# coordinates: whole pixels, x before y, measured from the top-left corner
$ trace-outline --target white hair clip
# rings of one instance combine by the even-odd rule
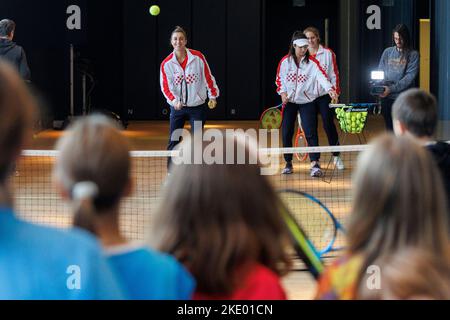
[[[94,182],[88,181],[82,181],[84,182],[79,182],[74,185],[72,192],[72,196],[74,200],[78,200],[90,198],[92,199],[98,195],[98,187]]]

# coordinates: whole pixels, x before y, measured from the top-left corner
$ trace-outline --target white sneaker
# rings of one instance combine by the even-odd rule
[[[320,166],[319,162],[313,161],[312,163],[311,161],[311,166],[310,173],[311,177],[318,178],[323,176],[323,173]]]
[[[335,156],[334,159],[334,164],[338,170],[344,170],[345,168],[344,164],[340,156]]]
[[[285,167],[282,171],[283,176],[284,175],[288,175],[293,174],[293,167],[292,162],[287,162]]]

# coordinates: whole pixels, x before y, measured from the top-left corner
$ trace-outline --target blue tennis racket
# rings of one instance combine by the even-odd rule
[[[287,228],[290,234],[293,247],[298,257],[302,260],[305,265],[307,269],[312,275],[316,279],[318,279],[325,268],[322,261],[320,256],[316,249],[308,237],[302,226],[298,222],[294,215],[282,201],[281,208],[282,216],[285,222]]]
[[[343,226],[327,207],[319,200],[313,196],[304,192],[289,189],[279,190],[279,195],[284,204],[288,209],[296,223],[301,226],[303,230],[321,258],[330,253],[344,249],[345,239],[345,230]]]

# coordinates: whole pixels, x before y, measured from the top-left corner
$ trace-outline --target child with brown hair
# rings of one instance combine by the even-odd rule
[[[279,278],[288,272],[291,262],[286,251],[289,239],[280,211],[279,200],[267,179],[260,174],[260,166],[249,159],[256,155],[256,150],[244,144],[245,139],[227,136],[227,141],[216,145],[215,162],[204,161],[200,164],[193,164],[189,161],[174,166],[173,171],[167,183],[163,199],[155,220],[155,230],[152,234],[157,248],[174,255],[183,263],[196,279],[198,285],[193,299],[261,299],[265,300],[286,299],[286,295]],[[205,145],[194,145],[193,139],[187,138],[182,144],[184,150],[201,151],[201,155],[207,150]]]

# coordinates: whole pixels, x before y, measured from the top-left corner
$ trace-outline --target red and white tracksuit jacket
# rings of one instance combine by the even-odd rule
[[[322,89],[328,93],[330,90],[335,89],[328,77],[326,73],[315,58],[310,57],[307,64],[304,58],[298,67],[291,55],[286,55],[280,62],[278,67],[276,80],[277,90],[278,94],[287,93],[289,101],[296,104],[305,104],[313,101],[321,96]]]
[[[171,106],[175,105],[177,101],[181,101],[185,105],[189,107],[195,107],[204,104],[208,96],[214,99],[219,96],[219,89],[216,83],[215,79],[211,73],[208,63],[202,53],[191,49],[187,49],[187,64],[185,70],[180,65],[174,53],[172,53],[162,62],[160,70],[160,81],[161,89],[167,101]]]
[[[319,62],[321,66],[325,71],[328,76],[336,91],[339,96],[341,92],[340,83],[339,72],[337,64],[336,57],[335,53],[329,48],[324,48],[321,44],[318,51],[313,57]],[[323,88],[319,96],[322,96],[328,94]]]

